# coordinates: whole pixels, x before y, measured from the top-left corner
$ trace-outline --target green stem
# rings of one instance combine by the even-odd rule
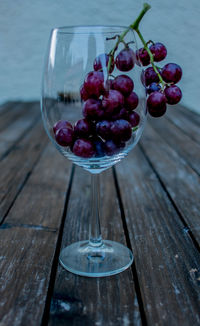
[[[154,63],[154,58],[152,53],[146,44],[147,44],[144,39],[141,33],[137,27],[136,29],[134,29],[138,35],[139,37],[142,42],[145,49],[148,53],[150,58],[150,62],[154,70],[158,76],[161,84],[162,84],[162,87],[166,86],[165,85],[165,83],[162,78],[157,68]]]
[[[140,13],[139,15],[133,24],[132,24],[119,36],[117,41],[113,49],[110,51],[109,56],[108,69],[108,73],[109,73],[111,66],[113,60],[114,54],[116,51],[120,42],[123,42],[123,40],[126,35],[129,31],[131,29],[139,28],[138,27],[141,20],[145,14],[151,7],[149,4],[145,3],[144,2],[143,8]]]
[[[143,8],[140,13],[136,20],[119,36],[117,41],[114,47],[110,52],[109,55],[110,55],[108,65],[108,73],[109,73],[114,56],[120,42],[124,42],[124,38],[129,31],[131,29],[135,30],[139,37],[145,49],[148,53],[150,58],[150,62],[154,70],[158,76],[159,80],[162,85],[162,89],[164,89],[164,87],[166,84],[163,80],[157,68],[154,63],[154,59],[153,55],[147,45],[140,31],[139,30],[139,25],[142,19],[145,14],[151,7],[148,3],[144,3]]]
[[[139,26],[139,24],[145,14],[151,7],[148,3],[144,3],[143,6],[143,8],[136,20],[129,26],[129,29],[134,29],[134,30],[138,28]]]

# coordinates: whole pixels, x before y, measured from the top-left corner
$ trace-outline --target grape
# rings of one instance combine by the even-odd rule
[[[109,59],[109,55],[104,53],[99,55],[95,58],[93,66],[95,71],[102,70],[103,68],[108,66]],[[110,72],[111,74],[114,69],[114,60],[112,60],[111,66],[109,72],[109,74]]]
[[[105,154],[104,147],[104,143],[100,137],[95,137],[90,139],[92,142],[94,146],[95,150],[95,157],[103,157]]]
[[[154,82],[157,82],[155,83],[159,82],[159,78],[157,74],[154,70],[153,67],[149,67],[145,70],[144,74],[145,84],[147,86]]]
[[[56,131],[60,129],[61,128],[69,128],[73,129],[73,128],[70,122],[64,120],[60,120],[54,124],[53,129],[55,135]]]
[[[112,123],[111,121],[103,120],[105,121],[101,121],[96,124],[96,130],[99,135],[104,139],[107,140],[105,139],[110,139],[111,137],[111,129]]]
[[[134,59],[135,55],[133,51],[129,48],[124,48],[126,49],[121,50],[117,56],[115,60],[116,66],[120,71],[130,71],[134,66]]]
[[[173,104],[177,104],[181,99],[182,95],[181,89],[177,86],[176,85],[172,85],[170,86],[165,88],[165,94],[167,101],[167,103],[173,105]]]
[[[166,111],[166,99],[163,93],[156,91],[152,93],[151,93],[148,98],[147,101],[147,107],[150,115],[154,117],[159,117],[163,115]]]
[[[61,146],[71,146],[73,142],[73,137],[74,133],[72,128],[68,127],[70,128],[61,128],[56,131],[55,136],[56,142]]]
[[[158,91],[161,89],[161,86],[158,84],[154,82],[150,84],[148,88],[147,86],[147,93],[149,94],[153,92]]]
[[[84,102],[85,101],[90,97],[84,86],[85,85],[81,85],[80,92],[81,98]]]
[[[128,96],[133,90],[134,86],[133,80],[129,77],[125,75],[119,75],[113,80],[112,84],[112,88],[121,92],[124,96]]]
[[[165,82],[169,83],[171,82],[176,83],[181,80],[182,74],[182,70],[180,66],[174,63],[167,63],[163,68],[161,72],[162,77]]]
[[[124,98],[122,94],[118,91],[116,90],[112,90],[111,88],[107,94],[103,96],[102,103],[102,107],[103,105],[104,112],[107,117],[111,117],[114,112],[116,112],[116,109],[118,109],[123,106],[124,102]]]
[[[93,132],[93,127],[90,122],[86,119],[82,119],[78,120],[75,124],[74,128],[74,132],[76,137],[89,137]]]
[[[157,42],[158,43],[153,44],[150,46],[150,50],[154,57],[154,61],[157,62],[161,61],[165,58],[167,54],[167,50],[165,46],[161,43]]]
[[[120,119],[113,122],[110,131],[111,129],[112,139],[122,142],[120,141],[126,141],[130,139],[132,134],[131,124],[126,120],[122,119]]]
[[[121,147],[122,149],[121,144],[118,144],[116,143],[112,140],[107,140],[104,145],[104,150],[106,154],[106,155],[111,156],[120,152]]]
[[[84,102],[83,107],[83,116],[89,120],[99,120],[103,118],[104,114],[103,110],[102,109],[102,104],[101,100],[91,99],[91,98]]]
[[[90,95],[88,96],[94,96],[98,97],[103,94],[105,90],[104,87],[104,79],[103,72],[99,71],[91,71],[93,72],[89,72],[86,77],[84,83],[84,87],[85,91]]]
[[[140,49],[136,51],[136,57],[138,61],[142,63],[143,66],[146,66],[150,64],[150,58],[148,53],[144,48],[140,48]]]
[[[89,158],[95,155],[95,149],[93,144],[90,140],[86,139],[80,139],[82,138],[78,139],[74,142],[74,144],[72,150],[75,155],[85,158]]]
[[[128,111],[132,111],[132,110],[136,109],[137,105],[138,105],[139,101],[137,94],[134,92],[132,92],[129,96],[125,98],[125,107]]]
[[[112,120],[117,120],[121,119],[128,120],[128,112],[125,108],[121,108],[119,112],[113,115],[112,116]]]
[[[133,111],[134,112],[130,112],[128,121],[129,121],[132,127],[136,127],[138,125],[140,121],[140,117],[138,113]]]

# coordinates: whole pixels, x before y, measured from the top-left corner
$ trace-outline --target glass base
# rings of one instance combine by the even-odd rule
[[[133,260],[133,255],[131,251],[125,246],[117,242],[112,241],[108,240],[104,240],[100,246],[91,245],[89,241],[82,241],[74,243],[68,246],[62,250],[59,259],[62,266],[67,270],[75,274],[83,276],[92,277],[102,277],[117,274],[125,270],[132,264]]]

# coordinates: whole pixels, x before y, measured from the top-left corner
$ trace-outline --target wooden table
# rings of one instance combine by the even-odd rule
[[[77,167],[60,155],[47,138],[42,125],[39,110],[39,103],[18,103],[8,102],[0,108],[0,177],[1,181],[0,204],[0,326],[58,325],[103,326],[153,325],[188,326],[200,325],[200,204],[199,200],[200,186],[199,178],[200,170],[200,116],[180,106],[169,108],[166,116],[159,119],[149,119],[141,141],[125,160],[101,175],[101,221],[103,237],[127,244],[133,251],[135,258],[132,267],[120,274],[111,277],[94,279],[76,276],[63,269],[58,263],[58,257],[61,248],[75,241],[88,239],[88,221],[90,210],[90,178],[88,173]]]

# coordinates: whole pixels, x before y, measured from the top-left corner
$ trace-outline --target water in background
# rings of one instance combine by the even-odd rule
[[[37,0],[33,1],[27,0],[0,0],[0,102],[17,99],[24,100],[40,99],[40,89],[44,55],[51,28],[58,26],[72,25],[91,24],[129,25],[137,15],[142,7],[143,1],[139,0],[127,0],[123,1],[119,0],[103,0],[99,1],[89,0],[80,1],[74,0],[60,0],[55,2],[54,0]],[[200,80],[199,75],[200,71],[199,64],[200,43],[197,39],[200,33],[200,0],[194,0],[190,1],[186,0],[177,1],[171,0],[165,1],[155,0],[151,0],[152,9],[146,15],[142,22],[141,27],[146,40],[151,39],[165,43],[168,49],[168,56],[166,62],[175,62],[181,65],[183,69],[183,77],[180,83],[183,93],[182,105],[183,104],[196,111],[200,112],[199,99]]]

